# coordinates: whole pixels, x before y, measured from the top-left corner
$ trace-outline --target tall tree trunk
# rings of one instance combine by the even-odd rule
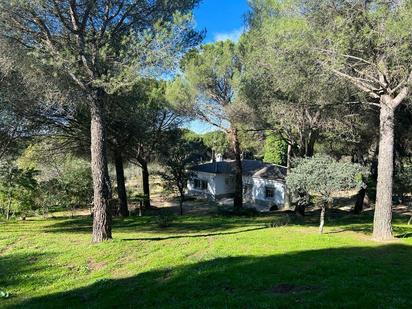
[[[355,214],[359,214],[363,211],[364,203],[366,192],[366,187],[367,186],[363,187],[358,191],[355,204],[354,211]]]
[[[9,220],[10,216],[11,205],[12,199],[11,200],[11,195],[9,192],[8,203],[6,213],[6,220]]]
[[[182,187],[180,190],[179,188],[180,194],[179,203],[180,211],[180,215],[183,216],[183,211],[184,195],[184,190]]]
[[[142,170],[142,177],[143,193],[145,197],[143,203],[144,208],[147,209],[151,207],[150,196],[150,182],[149,175],[148,164],[146,160],[142,158],[138,158],[138,160]]]
[[[380,122],[380,135],[378,161],[378,170],[377,191],[373,230],[373,239],[381,241],[393,239],[391,222],[392,220],[392,202],[393,180],[393,170],[394,164],[393,160],[394,142],[394,111],[390,97],[385,95],[381,97]]]
[[[242,164],[242,160],[241,156],[240,143],[238,137],[238,132],[236,128],[231,128],[230,132],[230,136],[232,147],[235,157],[235,182],[234,203],[234,207],[235,211],[239,211],[243,206],[243,188],[242,169],[243,171]]]
[[[93,243],[101,242],[112,238],[111,231],[111,226],[112,212],[110,203],[111,197],[111,185],[108,171],[107,156],[107,145],[105,128],[103,102],[105,94],[103,90],[99,88],[94,99],[90,104],[91,120],[91,166],[93,181],[94,198],[93,201],[94,206],[93,225]]]
[[[289,189],[287,187],[285,183],[285,188],[284,205],[285,209],[288,210],[291,208],[291,202]],[[291,165],[292,148],[292,144],[288,144],[287,151],[287,173],[290,173]]]
[[[127,194],[126,190],[124,172],[123,159],[122,154],[120,150],[116,149],[115,154],[114,152],[115,160],[116,175],[117,183],[117,190],[119,201],[119,211],[121,216],[124,217],[128,217],[129,215],[128,205]]]

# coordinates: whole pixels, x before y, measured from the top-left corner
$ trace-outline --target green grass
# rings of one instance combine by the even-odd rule
[[[395,233],[405,237],[389,244],[379,244],[369,240],[371,216],[367,214],[357,217],[332,213],[324,236],[317,233],[316,218],[275,228],[265,228],[266,223],[273,220],[273,216],[247,218],[215,216],[183,217],[174,222],[170,228],[158,229],[155,217],[132,218],[125,220],[116,219],[113,231],[114,241],[96,245],[90,243],[91,221],[89,217],[38,219],[0,224],[0,290],[11,293],[8,298],[0,298],[0,307],[49,308],[234,308],[290,308],[294,307],[313,308],[412,308],[412,239],[408,237],[412,231],[406,224],[407,218],[397,218]]]

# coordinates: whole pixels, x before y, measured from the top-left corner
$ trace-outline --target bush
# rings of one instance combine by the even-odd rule
[[[12,216],[19,214],[24,218],[32,211],[36,209],[35,197],[37,192],[38,184],[35,178],[37,172],[33,168],[23,169],[19,168],[12,163],[3,163],[0,167],[0,203],[3,215],[8,219]]]
[[[168,209],[161,209],[159,214],[157,218],[156,219],[157,224],[160,228],[164,228],[169,227],[171,226],[176,217],[172,210]]]
[[[51,209],[72,209],[89,206],[91,202],[93,194],[91,170],[89,161],[79,158],[73,155],[56,151],[60,144],[58,140],[52,139],[45,139],[26,148],[26,149],[17,161],[19,168],[24,169],[34,169],[40,172],[35,176],[39,186],[36,198],[36,202],[41,208],[44,215]]]

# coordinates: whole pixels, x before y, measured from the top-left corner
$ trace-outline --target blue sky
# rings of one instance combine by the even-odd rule
[[[205,42],[210,42],[218,40],[231,39],[238,39],[244,28],[244,15],[248,10],[247,0],[203,0],[200,5],[195,11],[195,17],[198,30],[199,29],[206,29],[207,31]]]
[[[203,0],[200,5],[195,11],[195,17],[197,28],[200,30],[206,29],[207,33],[204,43],[207,43],[216,41],[229,39],[237,41],[244,29],[244,15],[248,10],[247,0]],[[198,133],[202,133],[213,130],[213,127],[199,121],[193,121],[187,126],[192,130]]]

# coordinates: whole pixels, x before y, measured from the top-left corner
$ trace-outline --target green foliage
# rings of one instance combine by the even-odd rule
[[[122,88],[132,85],[143,76],[154,75],[175,69],[180,56],[185,50],[194,46],[201,40],[202,34],[195,31],[191,12],[198,3],[198,0],[166,1],[131,1],[121,2],[101,1],[85,3],[78,3],[65,0],[59,1],[44,0],[27,2],[19,1],[4,1],[0,2],[2,24],[0,30],[7,37],[19,42],[25,41],[18,47],[29,50],[28,56],[38,60],[36,65],[46,67],[52,75],[65,75],[84,90],[104,88],[107,93],[113,93]]]
[[[174,135],[170,136],[169,144],[164,144],[159,158],[164,170],[157,172],[164,180],[167,189],[176,190],[179,192],[181,199],[183,199],[186,186],[189,176],[187,169],[192,165],[200,161],[203,157],[204,152],[202,151],[202,147],[198,147],[202,144],[198,141],[190,140],[186,140],[184,132],[177,130]]]
[[[61,200],[65,201],[67,206],[71,207],[75,206],[80,207],[88,206],[91,201],[93,192],[92,185],[92,179],[90,167],[90,163],[84,160],[75,158],[68,157],[64,163],[62,171],[62,175],[59,179],[60,186],[64,189],[64,195]]]
[[[167,96],[173,106],[187,116],[197,118],[210,124],[221,130],[227,130],[230,125],[234,122],[237,113],[235,95],[241,67],[236,45],[232,41],[218,42],[204,45],[198,50],[193,50],[186,54],[185,58],[181,61],[182,74],[168,85]]]
[[[238,132],[238,136],[240,144],[240,147],[244,155],[250,156],[250,159],[258,158],[262,158],[264,154],[264,133],[257,131],[249,131],[250,128],[253,127],[252,123],[248,121],[247,122],[243,121],[243,123],[237,125],[239,129]]]
[[[162,209],[161,208],[160,213],[156,218],[156,222],[158,226],[158,227],[163,228],[170,227],[175,220],[176,218],[175,214],[170,210],[168,209]]]
[[[364,2],[360,1],[348,1],[310,0],[304,2],[307,22],[317,46],[319,60],[325,68],[333,72],[343,79],[352,84],[366,96],[373,96],[378,99],[381,94],[380,87],[392,90],[388,92],[391,97],[396,97],[401,91],[404,81],[408,79],[410,72],[410,63],[412,59],[412,51],[410,43],[412,39],[412,34],[410,30],[412,25],[412,4],[411,0],[399,1],[380,1],[376,0]],[[379,78],[385,78],[385,83],[380,82]]]
[[[252,0],[251,28],[242,38],[239,46],[243,68],[240,86],[240,96],[246,102],[251,116],[249,121],[257,130],[269,129],[274,131],[291,145],[295,156],[301,157],[313,155],[313,145],[324,132],[349,133],[353,125],[354,116],[349,121],[341,116],[343,111],[347,112],[347,105],[339,104],[349,96],[348,88],[341,80],[322,68],[319,63],[317,39],[313,34],[308,22],[297,7],[293,8],[293,1]]]
[[[186,140],[192,142],[196,142],[200,143],[203,142],[202,139],[202,135],[190,130],[186,129],[182,129],[182,137]]]
[[[202,134],[198,134],[192,131],[188,130],[183,130],[183,138],[188,141],[194,143],[198,144],[199,149],[198,153],[205,152],[206,156],[206,150],[212,151],[212,153],[219,154],[224,154],[228,152],[230,148],[230,145],[227,137],[227,133],[223,131],[213,131]]]
[[[408,165],[401,168],[396,169],[395,173],[394,186],[394,190],[397,195],[402,199],[405,195],[412,192],[412,166]]]
[[[38,187],[38,184],[35,178],[37,171],[31,168],[27,169],[21,169],[11,163],[5,163],[0,166],[0,203],[3,215],[8,218],[9,218],[12,213],[14,214],[18,213],[25,217],[30,211],[34,211],[36,207],[35,203],[35,199]]]
[[[89,206],[93,195],[92,180],[90,164],[88,161],[69,154],[63,154],[55,151],[56,141],[52,139],[46,139],[41,142],[29,145],[17,161],[19,167],[27,169],[35,169],[38,171],[36,178],[38,181],[38,192],[36,202],[42,209],[45,214],[51,208],[64,208],[85,207]]]
[[[364,173],[364,168],[359,165],[348,162],[337,161],[330,157],[325,155],[316,155],[312,158],[307,158],[298,160],[295,166],[287,177],[287,185],[292,192],[298,192],[299,190],[303,190],[307,192],[320,194],[324,202],[328,202],[331,200],[333,192],[347,190],[355,188],[361,185],[362,181],[359,175]]]
[[[287,157],[287,150],[288,146],[286,142],[281,138],[275,134],[271,134],[266,137],[265,141],[264,152],[264,161],[268,163],[276,164],[281,165],[286,165]]]
[[[229,150],[230,146],[226,133],[222,131],[214,131],[203,134],[202,137],[204,144],[218,154],[224,154]]]

